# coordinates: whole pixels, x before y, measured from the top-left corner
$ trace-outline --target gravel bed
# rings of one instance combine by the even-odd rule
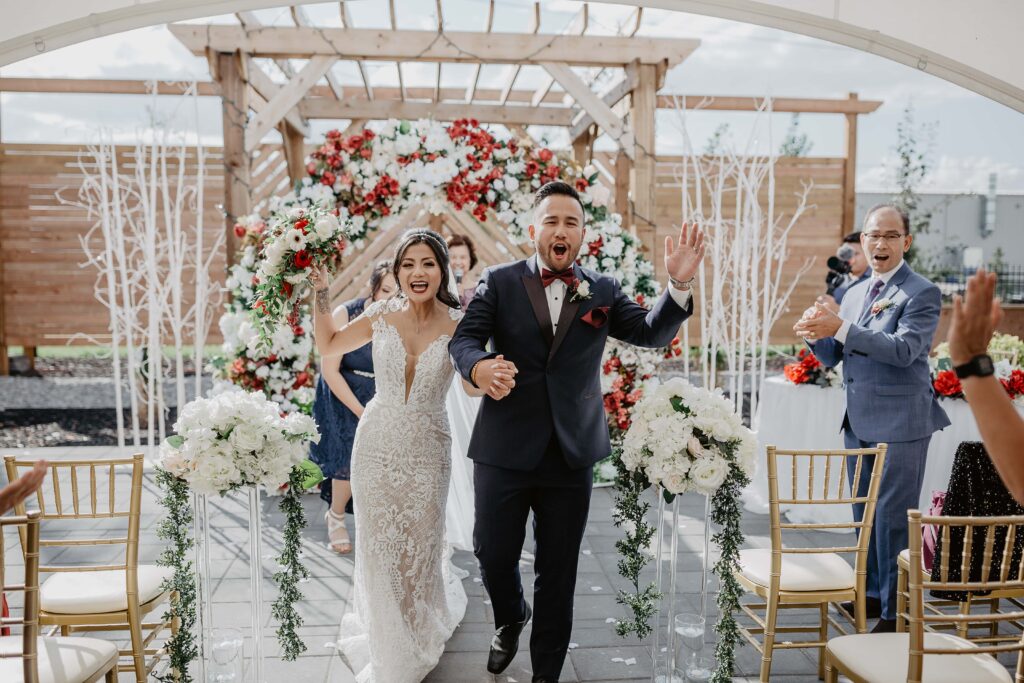
[[[117,444],[116,410],[111,409],[16,409],[0,411],[0,448],[28,448],[58,446],[104,446]],[[131,439],[130,414],[126,411],[124,416],[128,439]],[[172,408],[166,418],[168,430],[177,416]],[[146,442],[144,430],[141,441]]]

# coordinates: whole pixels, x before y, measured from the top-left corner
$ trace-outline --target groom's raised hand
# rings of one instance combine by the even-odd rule
[[[472,374],[473,380],[477,387],[484,390],[493,400],[500,400],[507,396],[515,386],[514,376],[519,372],[514,363],[505,359],[503,355],[499,355],[494,358],[480,361],[474,368]]]
[[[670,235],[665,237],[665,264],[668,274],[675,280],[681,282],[688,282],[696,275],[705,252],[704,233],[696,224],[688,224],[684,223],[681,227],[678,244],[674,244]]]

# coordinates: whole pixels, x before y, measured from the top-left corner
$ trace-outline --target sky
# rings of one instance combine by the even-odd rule
[[[845,98],[849,92],[884,103],[875,113],[859,117],[857,184],[860,191],[889,191],[892,187],[897,124],[911,106],[916,123],[933,131],[928,145],[931,171],[920,190],[938,192],[986,192],[990,173],[996,173],[998,192],[1024,193],[1024,114],[930,75],[886,59],[816,39],[742,23],[663,10],[645,9],[639,36],[700,39],[701,45],[689,58],[668,73],[662,94]],[[205,60],[193,56],[161,25],[87,41],[0,68],[0,76],[182,80],[210,78]],[[102,127],[119,139],[128,142],[146,128],[152,100],[148,97],[3,93],[0,97],[0,138],[5,142],[90,142]],[[686,129],[694,149],[702,149],[719,125],[729,124],[728,139],[740,149],[777,147],[791,121],[790,114],[765,115],[698,111],[686,115]],[[155,110],[214,145],[220,142],[220,110],[217,98],[202,98],[196,106],[175,97],[160,97]],[[810,137],[812,156],[842,156],[844,135],[842,115],[801,115],[799,129]],[[445,27],[452,30],[481,30],[486,22],[487,0],[444,0]],[[494,24],[496,31],[529,31],[533,3],[522,0],[497,0]],[[432,30],[437,26],[434,0],[397,0],[399,28]],[[589,34],[612,34],[634,13],[635,7],[591,4]],[[679,153],[684,149],[678,113],[664,110],[658,114],[656,147],[660,154]],[[542,2],[542,32],[560,32],[572,21],[581,4],[571,0]],[[348,0],[354,24],[362,28],[388,27],[387,4],[370,0]],[[436,73],[432,64],[403,66],[406,84],[433,84]],[[340,27],[336,3],[305,6],[317,24]],[[368,64],[374,86],[398,86],[394,64]],[[495,65],[483,69],[479,87],[500,87],[506,82],[509,66]],[[444,65],[441,85],[465,87],[470,66]],[[256,12],[265,24],[292,25],[286,7]],[[525,67],[517,81],[517,88],[534,88],[543,75],[539,67]],[[568,142],[563,132],[533,128],[530,132],[557,145]],[[343,83],[358,83],[355,67],[338,64],[334,72]],[[314,139],[339,122],[324,122],[312,126]],[[231,16],[194,20],[198,23],[235,23]]]

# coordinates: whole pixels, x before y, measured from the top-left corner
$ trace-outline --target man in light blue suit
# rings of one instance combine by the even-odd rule
[[[906,214],[893,205],[878,205],[867,213],[861,241],[873,272],[872,278],[850,288],[837,312],[818,302],[793,328],[805,340],[822,363],[831,368],[841,361],[848,405],[842,426],[846,448],[868,448],[882,442],[890,444],[882,475],[868,559],[867,589],[868,617],[881,616],[873,632],[895,631],[897,567],[897,555],[908,546],[907,510],[918,506],[930,436],[950,424],[932,389],[928,360],[941,310],[941,294],[937,286],[914,272],[903,259],[913,240]],[[871,462],[862,471],[859,486],[860,495],[866,494]],[[863,513],[862,505],[855,505],[854,516],[859,523]],[[854,477],[853,467],[848,463],[849,476]]]

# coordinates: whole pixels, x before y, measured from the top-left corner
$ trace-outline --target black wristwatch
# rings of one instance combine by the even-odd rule
[[[995,371],[994,365],[991,357],[986,354],[981,354],[974,357],[966,363],[955,367],[954,370],[958,378],[962,380],[971,377],[984,377],[993,375]]]

